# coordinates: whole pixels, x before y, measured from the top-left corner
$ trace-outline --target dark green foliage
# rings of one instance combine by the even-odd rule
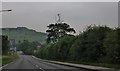
[[[114,29],[104,26],[93,26],[91,25],[87,27],[85,31],[84,31],[78,35],[76,36],[70,35],[66,35],[58,39],[58,41],[54,43],[48,44],[43,47],[40,48],[36,55],[41,58],[54,60],[65,61],[70,61],[79,63],[80,62],[85,63],[83,62],[88,63],[111,63],[120,64],[120,36],[119,38],[120,32],[120,28],[116,28]]]
[[[9,48],[10,48],[9,43],[8,36],[2,35],[2,54],[4,55],[8,54]],[[1,41],[1,40],[0,39],[0,41]]]
[[[106,48],[106,52],[105,61],[109,63],[120,63],[120,37],[119,39],[120,33],[119,35],[120,31],[120,28],[116,28],[118,29],[113,30],[109,33],[107,33],[106,38],[104,40],[104,47]]]
[[[37,41],[42,43],[42,44],[46,43],[47,34],[45,33],[34,31],[36,30],[29,29],[25,27],[18,27],[16,28],[2,28],[2,33],[3,35],[7,35],[10,36],[10,39],[15,39],[15,42],[18,43],[20,42],[18,41],[22,41],[27,40],[31,42]]]
[[[51,24],[47,26],[48,28],[49,29],[45,31],[49,33],[48,34],[47,43],[53,42],[53,43],[57,41],[57,40],[65,35],[67,35],[67,33],[73,33],[71,32],[75,33],[75,31],[72,27],[71,29],[70,26],[68,24],[64,23],[54,23],[56,24]]]
[[[94,61],[98,61],[100,57],[104,56],[105,52],[103,45],[103,41],[105,37],[106,33],[106,32],[110,31],[110,28],[106,27],[102,27],[98,26],[98,27],[95,26],[91,27],[93,26],[88,26],[88,27],[83,33],[79,35],[77,40],[76,41],[73,45],[71,49],[71,51],[74,50],[76,51],[72,52],[72,56],[75,58],[77,59],[75,60],[79,60],[79,59],[90,62]]]
[[[70,48],[75,40],[75,36],[69,35],[67,35],[63,37],[58,41],[57,45],[58,43],[58,49],[59,55],[61,60],[66,60],[69,56],[69,52]]]
[[[75,36],[71,35],[67,35],[65,36],[61,38],[60,38],[58,42],[54,44],[50,44],[41,48],[40,49],[37,54],[38,55],[42,58],[44,58],[56,60],[63,60],[68,58],[69,56],[69,50],[71,46],[73,43],[74,40],[75,42]]]
[[[36,42],[29,42],[28,40],[24,40],[23,42],[18,44],[19,50],[23,51],[25,55],[26,54],[30,55],[34,54],[34,50],[38,49],[36,48],[38,43]]]

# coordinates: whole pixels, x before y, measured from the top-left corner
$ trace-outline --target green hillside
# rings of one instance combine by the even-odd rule
[[[3,35],[7,35],[10,36],[10,39],[15,39],[15,42],[26,40],[30,41],[30,42],[34,41],[38,41],[42,43],[42,44],[46,42],[47,34],[46,33],[38,32],[34,31],[36,30],[29,29],[25,27],[19,27],[15,28],[2,28],[2,33]]]

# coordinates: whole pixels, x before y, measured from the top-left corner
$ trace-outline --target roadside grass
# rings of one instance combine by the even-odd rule
[[[87,62],[75,61],[63,61],[66,62],[78,64],[90,65],[97,66],[105,67],[109,68],[120,69],[120,64],[115,64],[103,63],[93,63]]]
[[[3,55],[2,58],[2,66],[11,62],[14,61],[20,57],[16,54],[13,55]]]
[[[96,64],[98,63],[96,63],[91,64],[93,65],[105,67],[117,69],[120,69],[120,64],[113,64],[101,63]]]
[[[0,54],[0,66],[2,66],[2,56]]]

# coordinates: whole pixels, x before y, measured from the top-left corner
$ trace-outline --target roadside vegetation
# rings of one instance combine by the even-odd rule
[[[13,54],[8,53],[10,49],[10,43],[8,39],[8,36],[4,35],[0,36],[1,38],[2,36],[2,54],[1,61],[2,65],[8,64],[9,63],[19,58],[20,57],[16,54],[18,53],[13,53],[15,54],[11,53]]]
[[[57,38],[55,37],[62,34],[56,34],[61,32],[59,32],[54,31],[53,32],[54,29],[54,27],[47,27],[50,28],[52,31],[47,32],[49,33],[48,36],[48,40],[50,40],[50,42],[49,43],[45,45],[40,48],[39,49],[35,54],[38,57],[42,59],[54,60],[61,61],[84,64],[96,65],[115,68],[120,68],[120,37],[119,39],[120,32],[120,28],[110,28],[106,26],[100,26],[90,25],[83,31],[79,33],[81,34],[74,36],[75,35],[65,33],[63,36]],[[59,31],[64,29],[56,29],[59,30]],[[51,39],[49,38],[51,35]],[[54,34],[51,34],[52,33]]]
[[[33,55],[36,50],[37,50],[37,46],[40,45],[38,46],[42,45],[38,42],[29,42],[28,40],[24,40],[24,41],[18,44],[17,43],[18,50],[20,50],[24,52],[22,53],[29,55]]]
[[[9,63],[14,61],[18,59],[20,57],[16,54],[12,55],[6,55],[2,56],[2,66]]]
[[[30,55],[34,55],[39,58],[43,59],[60,61],[67,62],[75,63],[80,64],[84,64],[102,66],[107,67],[120,69],[120,32],[120,28],[111,28],[106,26],[102,26],[90,25],[85,28],[85,30],[80,32],[79,35],[72,35],[77,32],[67,24],[62,22],[58,22],[54,24],[49,24],[47,27],[49,28],[46,30],[48,37],[46,40],[46,44],[43,45],[36,41],[35,42],[31,42],[28,40],[24,40],[16,45],[18,49],[24,52],[24,54]],[[16,55],[12,55],[8,56],[9,48],[9,41],[7,36],[3,36],[2,43],[3,41],[2,49],[3,47],[3,65],[12,61],[18,58],[18,56]]]
[[[0,66],[2,66],[2,56],[0,54]]]

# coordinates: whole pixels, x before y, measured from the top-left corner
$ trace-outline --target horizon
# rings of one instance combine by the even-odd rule
[[[25,28],[29,30],[34,30],[35,32],[47,33],[47,32],[37,31],[37,30],[28,27],[25,27],[25,26],[20,27],[18,26],[18,27],[2,27],[2,28],[0,28],[0,29],[16,29],[16,28]],[[108,26],[105,25],[95,25],[95,26],[102,26],[102,27],[105,27],[105,26],[111,28],[111,29],[118,28],[118,27],[112,27],[112,28]],[[73,35],[79,35],[75,33]],[[84,30],[79,32],[83,32]],[[94,25],[94,24],[91,24],[91,25]],[[87,26],[83,28],[86,28]],[[89,26],[89,25],[88,26]],[[80,34],[80,33],[79,34]]]
[[[0,29],[4,30],[2,29],[12,29],[23,28],[30,30],[32,30],[39,33],[45,33],[47,32],[36,31],[35,29],[31,29],[27,27],[5,27],[3,28],[4,27],[0,28]]]

